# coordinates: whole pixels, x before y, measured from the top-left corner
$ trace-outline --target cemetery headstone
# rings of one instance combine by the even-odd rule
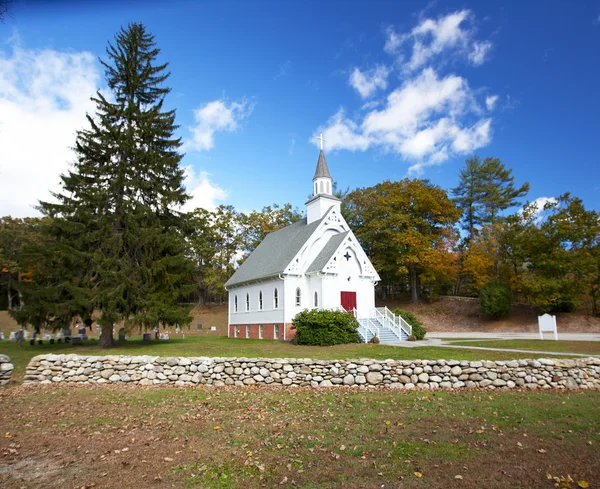
[[[215,331],[218,329],[214,326],[213,325],[210,329],[210,331]]]
[[[125,330],[124,328],[120,328],[118,332],[118,337],[119,341],[125,341],[126,339],[125,334]]]
[[[151,341],[151,339],[152,335],[149,333],[144,333],[143,336],[143,341]]]

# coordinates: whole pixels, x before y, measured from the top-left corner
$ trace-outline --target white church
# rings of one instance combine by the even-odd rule
[[[375,307],[375,284],[381,279],[341,214],[341,201],[332,194],[332,181],[322,147],[323,140],[321,136],[321,148],[313,181],[313,197],[306,203],[307,209],[306,218],[268,235],[235,272],[226,284],[229,295],[229,337],[292,340],[295,334],[291,324],[295,315],[305,309],[330,309],[351,311],[360,322],[359,334],[364,342],[376,335],[383,342],[404,341],[411,333],[410,326],[387,309]]]

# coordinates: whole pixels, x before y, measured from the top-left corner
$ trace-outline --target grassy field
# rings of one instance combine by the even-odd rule
[[[514,488],[597,487],[600,483],[599,430],[600,392],[530,392],[514,391],[420,392],[364,391],[345,389],[196,388],[192,389],[161,388],[21,386],[0,390],[0,487],[7,489],[28,488],[198,488],[211,489],[280,487],[314,489],[337,488]]]
[[[225,337],[209,337],[189,336],[184,339],[174,338],[167,341],[158,341],[144,342],[139,339],[128,341],[112,349],[100,349],[95,340],[88,341],[88,345],[74,346],[63,344],[45,344],[32,346],[25,342],[21,348],[15,343],[6,341],[0,343],[0,352],[8,355],[15,366],[14,379],[19,382],[23,377],[27,363],[33,356],[50,353],[70,353],[94,355],[139,355],[184,356],[239,357],[337,359],[369,358],[374,359],[405,359],[502,360],[543,357],[543,354],[501,352],[433,347],[408,348],[368,344],[354,344],[325,347],[297,346],[286,342],[270,340],[232,339]]]
[[[478,347],[495,348],[502,348],[528,350],[549,351],[571,353],[578,353],[596,355],[600,355],[600,341],[565,341],[543,340],[496,340],[474,341],[468,341],[462,340],[451,340],[452,345],[474,346]]]

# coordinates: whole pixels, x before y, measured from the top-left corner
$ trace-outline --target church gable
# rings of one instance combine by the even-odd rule
[[[358,275],[368,277],[379,280],[379,276],[354,235],[338,210],[332,207],[325,215],[318,226],[286,269],[285,273],[296,275],[319,272],[337,274],[343,268],[340,264],[345,251],[350,253],[354,262],[358,265],[359,271]],[[346,262],[350,262],[347,257]]]

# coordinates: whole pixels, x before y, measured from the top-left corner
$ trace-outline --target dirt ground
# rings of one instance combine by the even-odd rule
[[[422,321],[426,330],[438,332],[469,332],[473,331],[486,332],[538,332],[538,313],[533,307],[521,304],[515,304],[509,317],[498,320],[487,319],[480,314],[477,299],[447,297],[430,304],[426,303],[413,304],[406,300],[398,301],[384,301],[381,305],[385,305],[391,309],[398,307],[415,313],[420,321]],[[576,313],[557,313],[557,325],[559,332],[566,333],[600,333],[600,318]]]
[[[335,389],[212,388],[181,389],[163,388],[23,386],[0,391],[0,483],[2,489],[57,488],[192,488],[215,489],[240,488],[444,488],[560,488],[598,487],[600,479],[598,392],[478,392],[446,393]]]

